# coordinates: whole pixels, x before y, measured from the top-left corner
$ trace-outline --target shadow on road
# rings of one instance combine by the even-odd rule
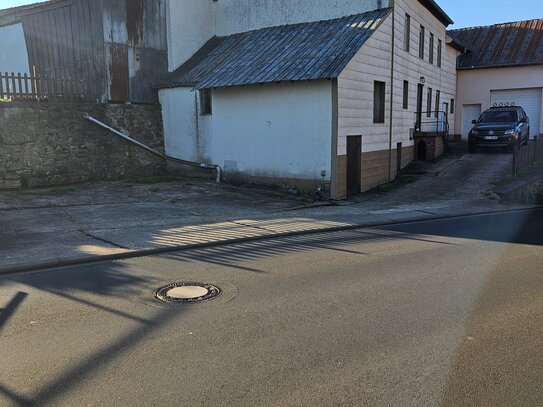
[[[390,226],[379,229],[427,236],[438,236],[479,240],[487,241],[533,245],[543,246],[543,207],[534,210],[472,216],[440,220],[435,220]]]
[[[24,300],[28,294],[24,292],[18,292],[8,304],[4,308],[0,308],[0,333],[4,325],[14,313],[18,307]]]
[[[240,244],[224,245],[192,250],[168,253],[160,256],[178,261],[193,262],[203,262],[224,267],[236,268],[243,271],[264,272],[258,269],[242,266],[241,263],[248,261],[300,252],[324,249],[351,254],[364,255],[369,255],[360,251],[350,250],[344,246],[357,245],[364,243],[374,243],[398,240],[399,239],[414,240],[445,245],[452,244],[422,237],[389,231],[355,229],[351,230],[331,233],[320,233],[275,239],[259,240]]]

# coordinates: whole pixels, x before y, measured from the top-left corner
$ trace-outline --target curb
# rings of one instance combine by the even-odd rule
[[[159,254],[235,244],[257,241],[299,236],[338,232],[366,228],[382,227],[396,225],[403,225],[427,221],[433,221],[464,218],[483,215],[493,215],[543,209],[543,205],[536,205],[522,208],[485,212],[474,212],[444,216],[432,215],[423,216],[405,221],[393,220],[386,222],[379,221],[354,224],[327,228],[297,231],[233,239],[212,242],[198,243],[186,245],[128,251],[109,255],[96,255],[78,259],[71,259],[54,261],[31,264],[13,267],[0,268],[0,276],[6,276],[16,274],[82,265],[99,263],[108,261],[123,260]]]

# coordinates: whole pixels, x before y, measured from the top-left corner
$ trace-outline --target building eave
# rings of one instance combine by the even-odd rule
[[[420,3],[426,8],[441,22],[446,26],[452,25],[455,23],[442,8],[433,0],[419,0],[419,4]]]

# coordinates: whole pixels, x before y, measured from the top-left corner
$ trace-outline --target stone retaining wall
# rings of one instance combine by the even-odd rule
[[[94,180],[110,180],[161,175],[166,172],[166,166],[164,161],[102,129],[84,119],[85,112],[111,126],[122,131],[143,143],[162,152],[164,151],[161,112],[159,105],[115,105],[72,103],[20,103],[0,103],[0,189],[58,185]]]

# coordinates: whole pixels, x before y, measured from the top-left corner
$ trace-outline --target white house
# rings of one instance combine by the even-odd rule
[[[482,112],[497,103],[514,103],[524,108],[530,120],[531,138],[543,133],[543,113],[542,109],[543,99],[543,19],[538,19],[481,27],[474,27],[450,31],[449,35],[466,47],[466,51],[458,60],[458,83],[457,88],[459,113],[456,117],[456,127],[461,130],[462,138],[466,140],[472,127],[472,120],[477,119]]]
[[[391,180],[396,174],[396,153],[401,150],[401,166],[405,165],[414,158],[413,134],[416,122],[444,110],[449,117],[450,133],[454,133],[454,116],[452,111],[456,97],[456,59],[460,52],[446,35],[446,27],[453,22],[433,0],[277,0],[191,0],[182,2],[170,1],[168,12],[168,37],[170,74],[160,85],[159,97],[162,104],[167,154],[186,160],[211,163],[221,166],[226,180],[240,179],[261,183],[280,184],[309,189],[328,183],[332,198],[339,199]]]

